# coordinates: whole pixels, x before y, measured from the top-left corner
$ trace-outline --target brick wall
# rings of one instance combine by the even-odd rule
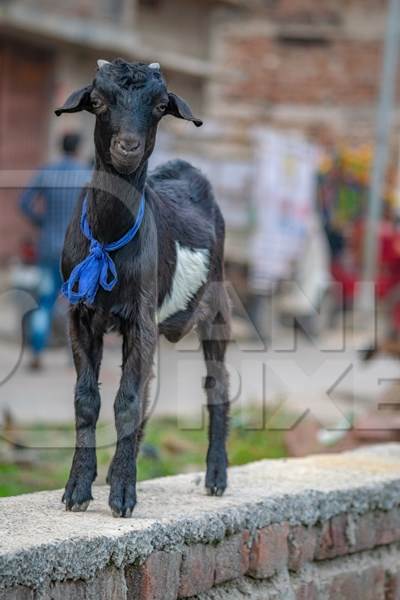
[[[184,548],[181,552],[155,552],[140,566],[126,569],[128,598],[137,598],[143,600],[171,600],[194,597],[214,589],[221,589],[220,585],[236,580],[242,586],[256,580],[258,589],[262,583],[267,594],[281,577],[297,599],[346,600],[392,600],[400,598],[400,561],[395,565],[400,556],[397,545],[400,541],[400,508],[388,512],[378,511],[366,513],[357,517],[344,513],[312,527],[292,526],[287,522],[276,524],[260,529],[251,535],[246,531],[233,535],[214,545],[198,544]],[[384,554],[374,553],[374,549],[389,550],[385,565]],[[314,573],[312,581],[308,581],[310,572]],[[350,560],[339,560],[348,556]],[[233,589],[232,585],[225,590]]]
[[[256,124],[261,122],[281,126],[300,126],[306,129],[316,125],[326,127],[339,136],[350,137],[360,135],[370,139],[373,134],[382,65],[382,50],[386,19],[386,3],[356,0],[335,2],[314,0],[282,0],[278,2],[257,3],[260,8],[219,19],[216,24],[213,41],[216,60],[221,67],[229,67],[236,75],[211,83],[209,111],[217,118],[230,121],[233,126],[238,123]],[[400,114],[396,116],[400,125]]]
[[[181,597],[202,600],[393,600],[400,599],[400,444],[367,448],[351,453],[281,461],[263,461],[242,467],[230,469],[228,490],[223,498],[208,497],[204,494],[201,475],[186,475],[140,483],[138,491],[138,504],[131,519],[114,519],[106,508],[108,491],[105,487],[94,487],[95,499],[86,513],[66,513],[60,503],[61,491],[27,495],[0,500],[0,599],[5,600],[38,600],[42,598],[57,600],[176,600]]]
[[[312,527],[291,525],[287,522],[271,525],[251,533],[246,530],[227,537],[216,544],[199,544],[187,545],[176,551],[155,551],[140,565],[127,566],[123,569],[108,567],[92,581],[65,581],[52,584],[46,598],[69,600],[92,598],[99,600],[175,600],[182,598],[218,598],[230,600],[249,597],[267,600],[378,600],[397,600],[400,596],[400,508],[388,512],[380,511],[369,512],[357,517],[344,513]],[[34,592],[25,586],[17,586],[2,592],[1,600],[23,600],[36,597]]]
[[[272,39],[267,36],[255,35],[245,39],[231,35],[226,41],[230,58],[229,63],[233,69],[239,69],[242,73],[240,80],[227,84],[223,92],[227,100],[236,100],[267,105],[271,103],[293,104],[304,104],[358,106],[372,105],[377,96],[379,80],[378,74],[381,62],[381,44],[377,41],[332,40],[325,43],[309,43],[287,39]]]

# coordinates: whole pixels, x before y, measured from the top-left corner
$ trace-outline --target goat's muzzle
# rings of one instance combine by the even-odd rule
[[[135,171],[143,155],[143,152],[141,140],[133,134],[127,134],[120,135],[113,137],[110,147],[111,160],[114,167],[117,171],[125,174]]]

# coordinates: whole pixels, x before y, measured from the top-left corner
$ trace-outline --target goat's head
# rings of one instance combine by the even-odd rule
[[[92,84],[72,93],[63,106],[54,111],[58,115],[86,110],[96,115],[95,139],[96,150],[105,164],[111,165],[118,173],[127,174],[134,172],[153,152],[158,124],[162,117],[169,114],[192,122],[197,126],[203,125],[201,121],[194,117],[188,105],[182,98],[168,91],[157,62],[150,65],[138,63],[129,63],[120,58],[111,62],[99,60],[97,72]]]

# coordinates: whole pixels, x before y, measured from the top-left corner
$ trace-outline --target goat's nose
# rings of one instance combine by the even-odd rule
[[[132,152],[138,149],[140,145],[140,141],[135,135],[131,134],[124,134],[117,137],[117,144],[120,150],[127,153]]]

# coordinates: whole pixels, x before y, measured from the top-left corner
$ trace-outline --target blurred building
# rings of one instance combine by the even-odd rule
[[[206,126],[196,133],[187,125],[168,119],[162,124],[156,161],[177,153],[192,158],[209,173],[215,185],[228,222],[228,255],[235,261],[245,257],[246,236],[251,224],[249,201],[254,183],[254,162],[257,149],[253,134],[256,128],[272,127],[301,129],[315,139],[329,143],[345,138],[371,140],[373,135],[387,3],[380,0],[99,0],[69,0],[59,3],[49,0],[3,0],[0,10],[0,169],[32,169],[56,152],[55,141],[62,131],[79,128],[87,134],[85,154],[90,159],[92,118],[84,114],[54,118],[52,108],[62,102],[71,90],[87,83],[93,75],[96,59],[121,56],[134,60],[160,62],[172,89],[186,98],[197,113],[206,117]],[[16,209],[16,193],[0,190],[2,205],[0,228],[0,262],[5,262],[15,251],[25,227]]]
[[[221,6],[236,5],[235,0],[71,0],[56,3],[52,0],[4,0],[0,7],[0,169],[3,173],[3,185],[0,191],[1,205],[0,236],[0,262],[4,262],[16,252],[20,239],[27,229],[17,210],[16,201],[18,191],[4,190],[4,180],[8,186],[17,180],[22,186],[30,174],[22,173],[18,177],[5,176],[4,170],[32,169],[57,153],[56,142],[59,134],[70,129],[80,129],[84,134],[86,143],[85,156],[90,159],[93,152],[91,134],[93,118],[82,114],[55,119],[53,108],[62,103],[72,90],[88,83],[93,77],[97,59],[103,57],[109,59],[119,56],[138,61],[161,62],[171,88],[186,98],[197,112],[204,113],[207,83],[217,70],[211,58],[211,28],[213,11]]]
[[[215,117],[253,124],[262,121],[285,127],[292,126],[308,128],[313,134],[318,127],[337,136],[365,139],[373,135],[376,106],[382,65],[382,44],[385,31],[387,2],[380,0],[253,0],[244,20],[242,15],[220,25],[216,39],[215,56],[235,74],[230,80],[217,80],[214,85],[211,106]],[[400,110],[396,116],[399,123]]]

